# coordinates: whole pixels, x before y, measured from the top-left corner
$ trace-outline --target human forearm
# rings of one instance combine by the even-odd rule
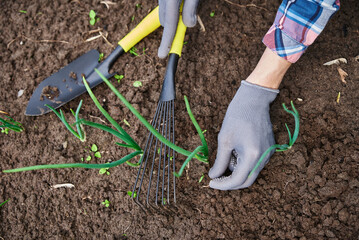
[[[278,89],[279,86],[286,72],[292,64],[285,60],[274,53],[267,47],[256,67],[246,80],[251,83],[261,86],[273,89]]]

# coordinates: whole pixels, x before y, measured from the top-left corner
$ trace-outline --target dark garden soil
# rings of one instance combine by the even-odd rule
[[[281,103],[289,104],[293,100],[301,116],[300,134],[296,144],[290,151],[275,154],[262,172],[253,186],[248,189],[235,191],[219,191],[208,188],[209,179],[207,173],[216,156],[217,136],[228,105],[240,84],[254,68],[264,49],[261,39],[271,25],[280,2],[275,0],[233,1],[244,5],[253,3],[259,7],[241,7],[223,0],[203,1],[198,12],[205,27],[204,33],[198,25],[187,32],[185,48],[177,70],[176,136],[178,145],[193,151],[200,141],[185,109],[183,96],[187,94],[194,113],[205,133],[210,149],[210,164],[206,165],[197,161],[190,162],[190,168],[177,183],[177,209],[173,212],[143,212],[127,195],[134,182],[137,169],[126,165],[110,169],[110,175],[100,175],[98,170],[72,169],[46,170],[9,174],[0,173],[0,202],[10,199],[0,210],[0,239],[234,239],[359,239],[359,218],[359,61],[354,59],[359,53],[359,2],[355,0],[342,1],[342,8],[332,19],[323,33],[300,60],[289,70],[280,88],[281,92],[271,107],[271,116],[277,143],[287,143],[286,122],[293,129],[293,118],[282,110]],[[87,141],[83,143],[73,137],[53,113],[37,117],[23,115],[29,99],[37,85],[47,77],[91,49],[97,49],[107,55],[114,49],[101,38],[88,42],[83,41],[99,33],[87,33],[101,27],[109,42],[114,44],[139,22],[156,4],[155,0],[145,2],[119,1],[108,9],[98,1],[1,1],[0,53],[1,68],[0,110],[7,112],[27,129],[23,133],[0,134],[0,170],[33,165],[80,162],[94,142],[102,153],[102,159],[91,160],[95,163],[113,161],[129,153],[115,145],[115,138],[98,130],[86,127]],[[116,86],[147,120],[152,119],[157,102],[167,60],[160,60],[156,57],[162,30],[158,30],[137,45],[139,57],[126,53],[115,64],[112,69],[126,76]],[[147,131],[121,103],[104,83],[93,91],[114,118],[121,122],[126,119],[132,126],[122,125],[143,146]],[[70,108],[76,108],[81,98],[85,101],[80,117],[99,122],[103,117],[86,93],[62,107],[67,117],[71,117]],[[323,66],[323,63],[340,57],[347,58],[348,64]],[[88,12],[95,9],[100,20],[93,27],[89,23]],[[52,184],[71,183],[76,187],[71,189],[52,189]],[[348,73],[345,84],[339,79],[338,66]],[[133,81],[142,80],[143,87],[133,88]],[[106,199],[110,201],[108,209],[100,203]],[[184,158],[178,157],[177,168]],[[19,90],[24,90],[23,96],[18,96]],[[136,8],[136,3],[141,3],[141,8]],[[203,173],[204,181],[198,183]],[[337,98],[339,91],[341,96],[337,104]]]

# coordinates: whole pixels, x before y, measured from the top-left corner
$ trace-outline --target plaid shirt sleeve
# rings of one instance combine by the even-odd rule
[[[329,20],[335,12],[339,10],[340,5],[339,0],[283,0],[283,1],[278,10],[274,23],[266,34],[263,39],[263,43],[274,52],[281,57],[292,63],[296,62],[305,51],[309,45],[311,45],[323,30]]]

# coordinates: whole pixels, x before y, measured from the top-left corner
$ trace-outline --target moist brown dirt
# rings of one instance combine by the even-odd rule
[[[254,68],[264,49],[261,39],[272,23],[280,1],[232,1],[244,5],[253,3],[262,8],[240,7],[222,0],[201,2],[199,14],[207,31],[202,32],[199,25],[188,30],[184,50],[177,69],[177,90],[176,125],[177,144],[191,151],[201,143],[186,112],[183,97],[187,95],[200,126],[204,129],[210,150],[210,165],[192,161],[186,174],[177,182],[177,210],[170,212],[144,212],[126,196],[134,182],[137,169],[124,165],[110,169],[111,175],[99,175],[98,170],[71,169],[45,170],[11,174],[0,173],[0,202],[11,198],[0,210],[0,239],[7,239],[258,239],[358,239],[359,231],[359,167],[359,62],[354,59],[359,53],[359,2],[355,0],[342,1],[342,6],[315,43],[299,61],[291,67],[280,87],[281,92],[271,107],[271,116],[277,143],[287,143],[287,135],[284,123],[293,129],[293,119],[282,108],[281,103],[289,104],[293,100],[301,116],[300,134],[296,144],[290,151],[275,154],[250,189],[234,191],[219,191],[208,188],[209,179],[207,173],[216,156],[217,136],[228,105],[240,84]],[[0,108],[25,126],[25,132],[0,134],[0,170],[32,165],[77,162],[88,155],[88,148],[95,142],[103,156],[94,162],[114,161],[127,154],[127,150],[119,149],[115,144],[115,138],[98,130],[86,127],[87,141],[83,143],[73,137],[53,113],[37,117],[29,117],[24,114],[30,96],[41,81],[91,49],[97,49],[106,56],[114,49],[101,38],[84,43],[91,30],[102,28],[109,42],[114,45],[156,5],[156,1],[136,2],[125,0],[107,8],[98,1],[1,1],[0,53],[1,68]],[[162,32],[161,28],[137,45],[139,58],[127,53],[115,63],[112,69],[126,76],[116,86],[149,121],[154,114],[167,61],[156,58]],[[102,83],[93,91],[112,116],[121,123],[125,118],[132,126],[122,125],[142,146],[147,132],[106,86]],[[67,118],[71,117],[70,109],[76,109],[80,99],[84,100],[81,117],[95,121],[103,117],[86,93],[85,94],[62,107]],[[349,63],[339,65],[348,74],[346,85],[341,82],[336,65],[323,67],[323,63],[340,57],[346,58]],[[100,19],[94,26],[90,26],[88,13],[93,8]],[[72,183],[76,187],[71,189],[53,189],[49,186],[60,183]],[[132,87],[135,80],[142,80],[143,86],[139,88]],[[111,202],[108,208],[100,203],[106,199]],[[197,182],[204,172],[205,177],[202,183]],[[25,93],[18,98],[17,93],[23,89]],[[341,95],[339,103],[336,102],[339,91]],[[141,3],[141,8],[135,7],[136,3]],[[183,158],[178,157],[178,167]],[[210,17],[212,10],[216,15]]]

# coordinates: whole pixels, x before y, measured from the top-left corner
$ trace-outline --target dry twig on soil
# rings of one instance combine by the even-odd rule
[[[267,11],[268,11],[266,8],[258,6],[254,4],[249,4],[243,5],[235,3],[232,2],[228,0],[223,0],[226,2],[235,6],[243,8],[253,7]]]
[[[109,1],[101,1],[100,3],[105,5],[107,8],[108,9],[109,9],[109,5],[116,5],[116,3]]]

